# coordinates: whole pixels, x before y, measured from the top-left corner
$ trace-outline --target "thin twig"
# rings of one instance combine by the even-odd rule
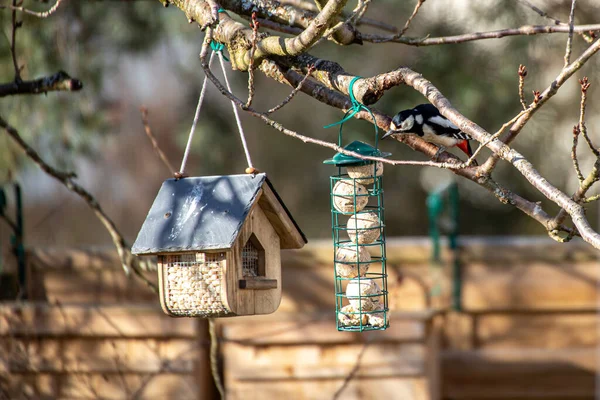
[[[490,143],[496,139],[510,126],[527,111],[527,109],[523,110],[509,121],[502,125],[500,129],[492,135],[491,135],[489,139],[483,143],[481,143],[477,149],[473,153],[471,157],[464,163],[457,167],[464,168],[470,166],[476,158],[480,151],[484,148]]]
[[[422,5],[426,0],[418,0],[412,13],[410,17],[409,17],[401,31],[396,35],[394,35],[398,38],[402,37],[409,28],[412,21],[414,19]]]
[[[36,94],[44,94],[51,91],[77,91],[82,89],[83,85],[79,79],[71,78],[65,71],[60,71],[50,76],[44,77],[33,80],[25,81],[19,79],[9,83],[0,84],[0,97],[11,96],[9,95]]]
[[[311,65],[308,70],[306,75],[304,77],[300,82],[282,102],[274,107],[270,109],[266,112],[267,115],[271,114],[277,111],[283,107],[291,101],[294,97],[302,88],[307,79],[309,79],[311,74],[315,69],[315,65]]]
[[[369,341],[365,342],[361,350],[358,355],[355,363],[353,367],[345,378],[342,384],[334,394],[332,400],[336,400],[340,398],[341,395],[346,388],[359,371],[362,359],[370,343],[370,339]]]
[[[16,50],[16,33],[17,29],[21,27],[23,21],[17,21],[17,10],[14,8],[21,6],[23,0],[12,0],[12,8],[13,6],[12,15],[12,23],[11,42],[10,47],[13,63],[15,74],[14,82],[21,82],[20,67],[17,59]]]
[[[221,399],[225,399],[225,390],[222,383],[219,371],[218,362],[218,337],[216,333],[215,321],[212,317],[208,319],[209,324],[210,346],[210,358],[211,372],[216,387],[220,394]]]
[[[576,174],[578,178],[580,184],[583,182],[584,178],[580,168],[577,153],[578,138],[580,133],[580,128],[576,124],[573,128],[573,138],[572,143],[571,156]]]
[[[176,171],[175,170],[172,165],[168,160],[164,153],[158,145],[157,141],[151,130],[148,119],[148,111],[146,107],[142,106],[140,109],[144,130],[149,139],[150,140],[154,150],[168,170],[171,175],[174,175]]]
[[[572,49],[572,44],[574,24],[574,17],[576,5],[576,0],[572,0],[571,8],[570,12],[569,21],[569,32],[566,47],[564,59],[564,65],[565,67],[570,64],[570,60]]]
[[[51,8],[46,11],[42,12],[36,12],[25,8],[21,6],[10,5],[6,6],[2,5],[0,9],[7,8],[11,9],[14,11],[18,11],[22,12],[26,14],[35,16],[39,18],[46,18],[53,14],[58,8],[62,1],[63,0],[57,0],[55,4]]]
[[[250,62],[248,69],[249,76],[248,77],[248,98],[245,106],[250,107],[252,103],[255,92],[254,81],[254,73],[255,67],[254,65],[255,61],[254,56],[259,36],[258,27],[259,29],[259,24],[256,12],[253,12],[251,21],[250,26],[252,29],[252,35],[251,48],[249,52]]]
[[[526,0],[517,0],[532,10],[542,17],[550,20],[556,25],[560,25],[569,26],[556,18],[551,16],[547,13]],[[594,39],[590,35],[585,32],[577,32],[587,43],[592,43]]]
[[[524,65],[520,65],[518,70],[519,82],[519,99],[522,106],[525,111],[527,109],[527,105],[524,96],[524,84],[525,78],[527,75],[527,70],[525,66]]]
[[[580,116],[579,119],[579,128],[589,147],[592,152],[596,157],[600,157],[600,152],[592,142],[589,136],[587,131],[587,127],[585,123],[585,116],[587,96],[587,91],[591,85],[589,81],[588,77],[584,77],[579,81],[581,88]]]
[[[600,40],[590,45],[579,57],[566,67],[564,67],[553,81],[542,93],[537,96],[538,102],[534,101],[525,114],[510,128],[509,133],[503,140],[508,146],[518,135],[524,127],[537,111],[551,98],[555,95],[562,86],[571,76],[585,65],[588,60],[600,50]],[[480,167],[480,172],[484,175],[489,175],[494,169],[501,157],[497,154],[492,154],[488,160]]]
[[[516,36],[559,33],[569,33],[570,27],[566,25],[538,25],[534,26],[530,25],[526,25],[518,28],[511,28],[492,31],[471,33],[453,36],[433,37],[398,37],[398,34],[394,35],[385,35],[361,33],[361,40],[374,43],[393,42],[415,46],[426,46],[452,44],[489,39],[498,39],[511,36]],[[574,32],[581,32],[600,31],[600,24],[592,25],[580,25],[573,28]]]
[[[43,160],[37,152],[24,141],[16,129],[10,125],[0,116],[0,127],[5,129],[9,136],[34,163],[47,174],[51,176],[60,182],[68,189],[76,194],[84,200],[107,230],[111,237],[119,255],[122,266],[127,275],[131,271],[152,290],[157,293],[157,287],[143,275],[144,263],[137,257],[131,254],[130,248],[112,220],[108,216],[91,193],[74,181],[76,175],[71,172],[62,172],[52,167]]]
[[[598,195],[591,196],[583,200],[583,203],[590,203],[596,201],[600,199],[600,194],[596,194]]]

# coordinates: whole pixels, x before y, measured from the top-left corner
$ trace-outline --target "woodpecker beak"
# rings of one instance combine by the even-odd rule
[[[397,133],[399,133],[399,132],[392,129],[388,130],[382,137],[382,139],[386,139],[385,138]]]

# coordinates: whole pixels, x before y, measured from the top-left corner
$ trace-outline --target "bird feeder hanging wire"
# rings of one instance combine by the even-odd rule
[[[204,100],[207,84],[207,76],[205,76],[203,82],[197,105],[193,122],[190,131],[179,173],[175,175],[181,177],[185,175],[185,169],[190,151],[192,141],[199,117],[201,108]],[[215,54],[218,54],[226,86],[229,92],[231,93],[231,87],[227,75],[224,61],[229,61],[223,54],[223,44],[213,41],[211,41],[212,52],[209,61],[209,69],[211,65]],[[238,110],[233,99],[231,102],[233,111],[240,136],[245,155],[249,169],[254,170],[245,135],[241,122]],[[223,11],[221,8],[219,12]]]
[[[389,325],[389,310],[387,284],[385,234],[382,177],[377,175],[377,163],[373,162],[373,175],[369,177],[350,178],[348,174],[342,174],[342,166],[338,164],[338,174],[330,177],[330,205],[332,216],[332,237],[334,244],[334,265],[341,264],[354,265],[358,273],[356,278],[341,277],[335,266],[334,271],[336,306],[336,322],[338,331],[352,331],[385,330]],[[340,216],[353,218],[356,222],[357,215],[374,212],[379,219],[379,226],[374,228],[379,230],[379,238],[370,244],[359,244],[358,235],[373,228],[360,228],[356,226],[352,229],[356,235],[355,242],[340,237],[340,232],[344,231],[348,233],[349,229],[346,224],[340,221]],[[338,144],[342,148],[343,140],[343,124],[361,110],[366,110],[371,114],[375,127],[375,149],[378,150],[378,130],[374,116],[368,108],[356,100],[353,91],[354,83],[361,77],[354,77],[349,85],[349,94],[352,105],[341,120],[335,123],[325,126],[327,128],[339,125]],[[339,211],[334,205],[334,186],[342,180],[346,181],[351,180],[354,189],[352,194],[353,210],[351,214]],[[357,211],[357,200],[362,195],[357,195],[357,186],[365,179],[373,179],[373,188],[369,189],[367,196],[376,199],[376,205],[368,205],[361,211]],[[358,309],[353,312],[343,312],[344,299],[349,300],[344,289],[344,284],[352,281],[358,285],[358,296],[351,296],[354,302],[358,301]],[[337,260],[338,249],[354,246],[358,260],[351,262]],[[371,257],[370,261],[360,261],[360,251],[362,246],[379,247],[379,255]],[[381,293],[362,295],[362,288],[369,280],[381,283]],[[376,310],[363,310],[365,303],[376,300],[382,307]],[[360,273],[370,266],[374,267],[377,263],[381,265],[381,272],[366,272],[363,277]],[[380,316],[380,324],[369,323],[371,316]],[[364,323],[366,315],[368,323]],[[348,323],[349,319],[355,322]]]

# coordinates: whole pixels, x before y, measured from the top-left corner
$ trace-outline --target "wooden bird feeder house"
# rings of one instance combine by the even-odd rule
[[[281,300],[281,270],[280,249],[301,249],[306,242],[305,237],[269,181],[266,174],[169,179],[164,182],[132,247],[133,255],[158,255],[158,272],[161,307],[170,316],[207,317],[237,316],[272,313],[277,309]]]

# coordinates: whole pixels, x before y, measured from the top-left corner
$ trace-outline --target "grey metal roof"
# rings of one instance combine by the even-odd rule
[[[267,178],[265,173],[254,175],[236,175],[186,178],[177,180],[169,179],[164,182],[131,249],[133,254],[153,254],[162,252],[192,251],[228,248],[232,246],[247,215],[255,201],[260,189]]]

